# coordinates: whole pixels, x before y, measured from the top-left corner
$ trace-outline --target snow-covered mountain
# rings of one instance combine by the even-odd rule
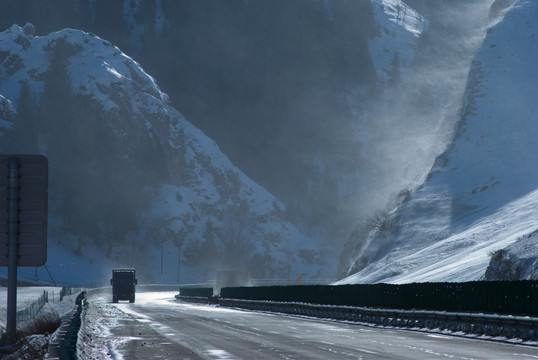
[[[460,281],[483,279],[538,279],[538,245],[536,241],[538,226],[538,171],[535,166],[538,147],[535,137],[538,130],[536,99],[538,95],[537,41],[538,3],[533,1],[505,1],[493,3],[497,16],[502,16],[502,5],[511,6],[500,22],[492,27],[474,58],[466,88],[465,102],[453,141],[447,150],[436,161],[424,182],[414,190],[402,194],[401,204],[395,210],[372,219],[368,227],[367,245],[357,252],[347,278],[340,283],[373,282]]]
[[[248,270],[254,278],[328,277],[335,265],[322,255],[327,250],[314,243],[287,220],[284,207],[274,196],[251,180],[235,167],[214,142],[191,124],[171,105],[167,95],[160,90],[153,78],[144,72],[140,65],[108,41],[80,30],[66,29],[43,36],[36,36],[34,26],[28,23],[22,27],[15,25],[0,34],[0,126],[3,153],[43,153],[48,157],[50,169],[49,250],[48,269],[20,269],[21,274],[47,280],[49,269],[56,281],[76,282],[106,281],[113,266],[136,266],[142,281],[168,282],[173,281],[192,282],[214,278],[216,270]]]

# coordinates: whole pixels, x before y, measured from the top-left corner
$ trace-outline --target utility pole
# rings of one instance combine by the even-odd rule
[[[16,338],[17,279],[18,236],[19,232],[18,224],[19,220],[19,211],[18,207],[19,197],[19,160],[15,157],[9,157],[8,162],[9,192],[9,218],[8,241],[9,247],[8,258],[8,287],[7,310],[7,323],[6,328],[10,344],[14,343]]]
[[[180,281],[180,274],[181,256],[181,247],[183,242],[180,242],[178,246],[178,260],[177,277],[177,283],[181,282]]]

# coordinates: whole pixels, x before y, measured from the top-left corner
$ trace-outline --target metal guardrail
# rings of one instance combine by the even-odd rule
[[[218,302],[220,306],[231,307],[253,310],[273,312],[356,322],[370,323],[378,325],[408,328],[421,328],[447,330],[454,332],[459,331],[470,334],[505,337],[509,339],[517,338],[526,341],[538,341],[538,318],[533,317],[486,314],[458,313],[434,311],[414,310],[380,309],[344,306],[318,305],[314,304],[232,299],[220,298]],[[189,301],[189,299],[180,298],[185,301]],[[209,302],[206,297],[205,302]]]
[[[48,351],[44,359],[51,360],[72,359],[76,359],[76,345],[79,331],[81,324],[81,315],[85,300],[85,290],[77,296],[76,303],[72,311],[63,319],[54,341],[50,342],[48,347]]]

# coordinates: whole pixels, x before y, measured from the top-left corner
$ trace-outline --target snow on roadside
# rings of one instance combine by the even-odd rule
[[[78,336],[77,345],[77,358],[82,360],[87,359],[91,359],[95,360],[102,359],[123,360],[123,357],[117,349],[122,340],[120,339],[113,339],[111,335],[110,328],[119,327],[121,320],[129,316],[108,303],[101,301],[86,301],[82,311],[81,317],[82,321]]]

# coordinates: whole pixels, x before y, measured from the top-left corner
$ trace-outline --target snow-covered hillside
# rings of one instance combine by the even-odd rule
[[[378,219],[378,226],[373,226],[368,246],[356,260],[352,274],[341,283],[372,282],[461,281],[483,279],[492,258],[488,279],[508,277],[511,272],[521,278],[537,278],[538,258],[538,246],[535,235],[538,225],[538,171],[536,166],[538,147],[535,137],[538,132],[537,109],[538,87],[537,48],[538,3],[533,1],[517,1],[509,10],[501,21],[492,28],[474,59],[466,91],[466,101],[454,140],[448,150],[439,157],[424,183],[414,191],[405,195],[400,206],[385,217]]]
[[[99,282],[108,280],[111,266],[136,266],[142,281],[165,282],[193,282],[214,278],[216,271],[233,269],[248,270],[256,278],[287,278],[328,276],[335,265],[320,256],[324,251],[287,220],[283,206],[277,199],[238,170],[211,140],[186,120],[170,103],[167,97],[135,61],[109,42],[89,33],[68,28],[45,36],[35,36],[33,24],[15,25],[0,34],[0,125],[2,135],[2,151],[10,153],[39,152],[48,156],[50,165],[49,254],[48,269],[58,282]],[[20,269],[21,276],[49,280],[47,272],[41,269]]]

